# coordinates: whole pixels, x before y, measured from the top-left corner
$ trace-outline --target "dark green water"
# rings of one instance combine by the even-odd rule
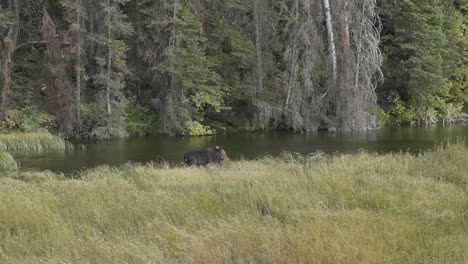
[[[352,134],[334,134],[322,133],[312,134],[272,133],[260,134],[254,133],[200,137],[173,137],[163,136],[132,138],[106,142],[94,142],[90,141],[74,142],[87,146],[84,150],[77,149],[70,151],[31,153],[12,153],[22,169],[27,169],[61,171],[67,173],[92,167],[103,164],[120,165],[129,161],[135,162],[166,161],[173,163],[181,163],[184,152],[210,146],[218,145],[223,147],[231,158],[236,159],[243,157],[247,159],[251,159],[268,154],[276,155],[283,151],[296,152],[306,154],[320,150],[326,153],[354,153],[362,149],[371,152],[383,153],[404,151],[419,152],[432,147],[437,143],[447,139],[468,138],[468,124],[461,124],[448,127],[437,126],[425,128],[392,127],[379,130]]]

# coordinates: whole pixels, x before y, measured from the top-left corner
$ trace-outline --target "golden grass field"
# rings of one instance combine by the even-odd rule
[[[464,142],[437,147],[418,156],[404,153],[380,155],[363,153],[351,155],[328,156],[318,153],[306,157],[287,154],[277,157],[266,157],[251,161],[242,160],[206,168],[170,167],[163,164],[128,164],[118,168],[103,166],[77,174],[74,179],[49,172],[10,171],[1,173],[0,182],[0,263],[449,263],[468,263],[468,148]]]

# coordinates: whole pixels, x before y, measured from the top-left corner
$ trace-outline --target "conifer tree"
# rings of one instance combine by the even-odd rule
[[[105,121],[109,138],[110,137],[126,135],[125,126],[125,107],[127,100],[123,92],[126,85],[125,78],[130,72],[129,68],[126,61],[126,51],[127,47],[124,39],[133,33],[133,27],[127,20],[127,16],[121,11],[121,6],[130,0],[100,0],[99,13],[95,14],[95,18],[98,18],[104,27],[98,27],[93,37],[95,42],[99,44],[101,48],[96,56],[96,60],[98,67],[98,73],[94,76],[94,80],[104,89],[99,95],[99,102],[106,115],[102,117]]]
[[[445,46],[446,40],[443,30],[444,18],[442,8],[443,3],[439,0],[410,0],[406,1],[399,1],[397,5],[398,9],[398,14],[395,18],[395,43],[394,48],[389,52],[398,54],[403,75],[400,75],[402,86],[400,90],[400,94],[413,108],[417,119],[432,123],[436,118],[434,112],[439,103],[438,99],[439,95],[445,93],[445,80],[443,74],[443,47]]]
[[[206,110],[220,111],[223,104],[224,91],[220,84],[220,75],[214,71],[215,64],[208,60],[202,48],[207,41],[206,37],[200,34],[200,22],[190,1],[182,0],[175,0],[171,1],[165,1],[163,5],[156,5],[145,13],[147,18],[146,23],[153,32],[158,35],[161,44],[159,54],[146,57],[150,64],[153,59],[161,60],[153,69],[160,79],[165,88],[160,91],[162,104],[161,123],[164,131],[171,134],[180,132],[190,121],[203,122]]]
[[[83,82],[84,84],[83,78],[85,74],[84,59],[83,52],[84,54],[84,48],[86,41],[86,35],[87,31],[85,25],[87,21],[87,14],[83,0],[61,0],[61,3],[65,10],[65,18],[69,24],[68,36],[68,40],[71,44],[70,53],[74,55],[73,58],[68,58],[73,61],[76,79],[75,99],[76,117],[78,128],[81,124],[81,97]]]

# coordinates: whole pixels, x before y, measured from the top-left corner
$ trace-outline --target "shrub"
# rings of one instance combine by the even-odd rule
[[[215,134],[215,131],[208,126],[204,126],[197,121],[187,121],[184,126],[184,128],[182,132],[183,135],[200,136],[207,135],[211,135]]]
[[[10,109],[5,111],[2,122],[0,120],[0,131],[11,132],[46,132],[51,131],[55,124],[55,117],[51,115],[44,113],[39,112],[35,106],[29,106],[21,109]]]

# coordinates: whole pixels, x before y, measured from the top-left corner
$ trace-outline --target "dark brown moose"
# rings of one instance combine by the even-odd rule
[[[219,163],[224,161],[229,160],[229,158],[224,150],[221,147],[218,146],[214,147],[206,147],[201,150],[192,151],[184,153],[184,163],[189,166],[200,165],[206,166],[211,163]]]

